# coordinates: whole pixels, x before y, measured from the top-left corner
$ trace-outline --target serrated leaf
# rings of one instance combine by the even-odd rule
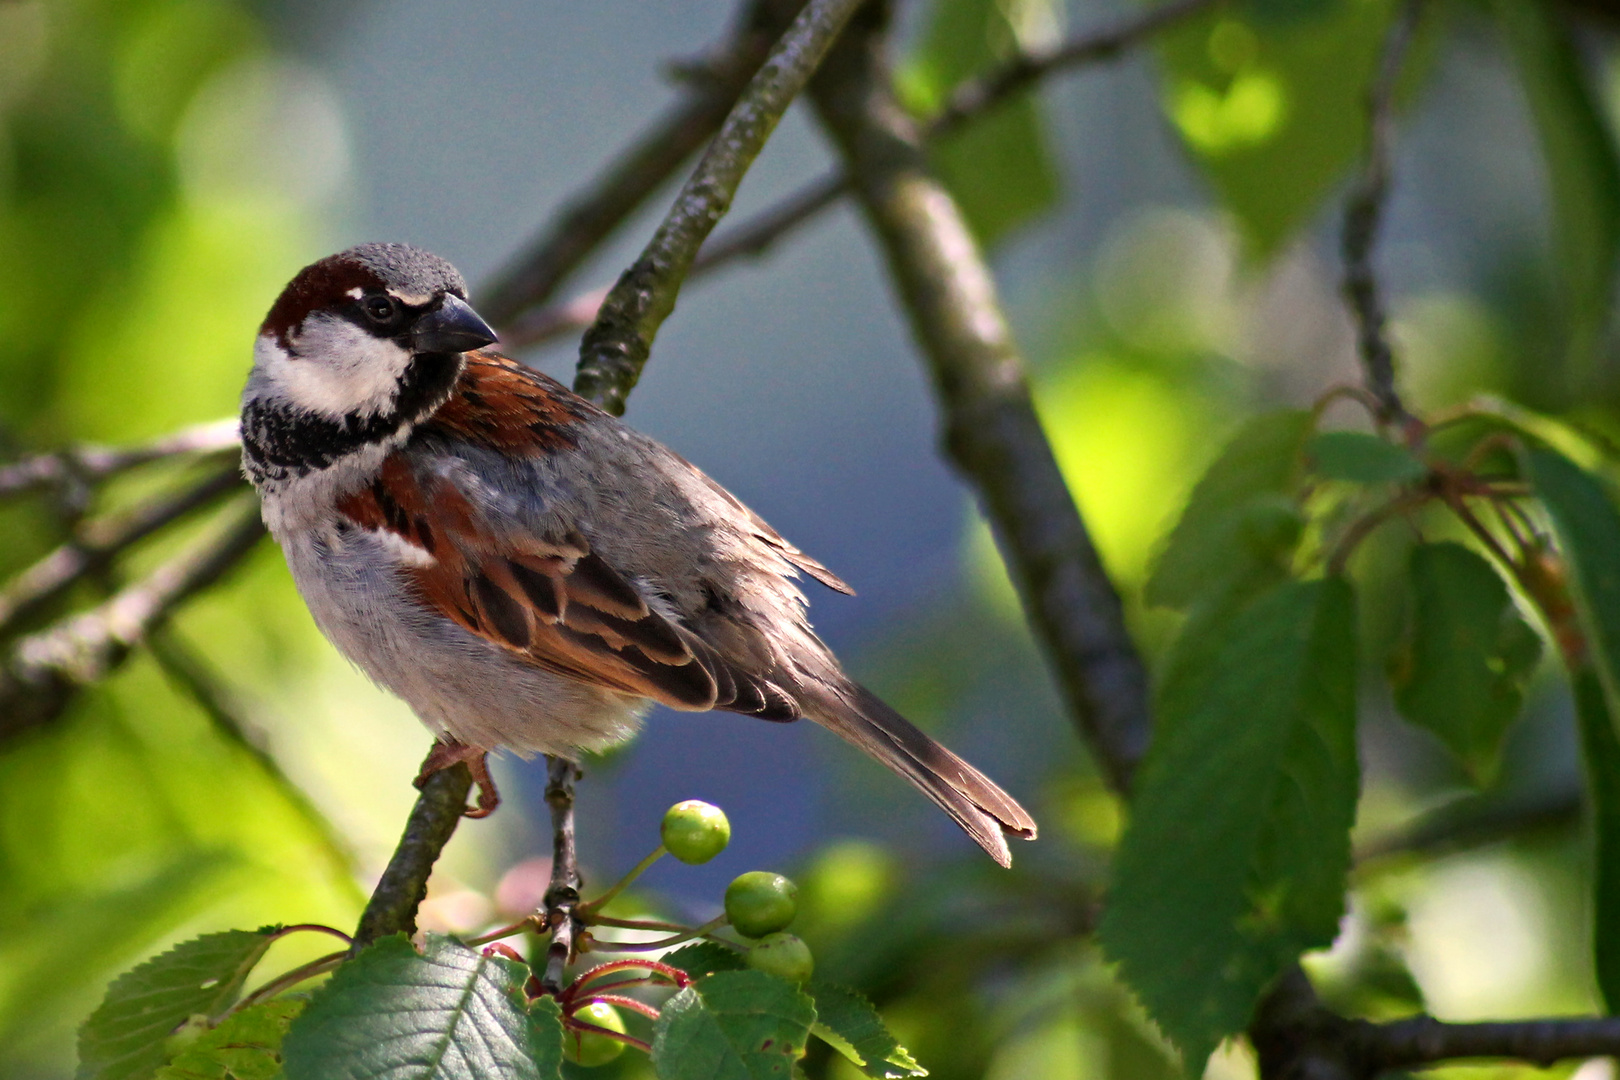
[[[1593,924],[1594,965],[1599,987],[1610,1009],[1620,1008],[1620,742],[1613,727],[1620,684],[1620,514],[1606,485],[1554,450],[1534,446],[1525,454],[1528,477],[1551,517],[1560,549],[1570,568],[1571,584],[1586,648],[1570,659],[1594,825]]]
[[[934,142],[929,151],[933,163],[981,244],[988,248],[1056,203],[1061,193],[1037,99],[1027,95],[1003,104],[988,115]],[[935,112],[957,84],[1009,58],[1023,43],[1030,25],[1054,20],[1051,0],[938,0],[932,6],[930,21],[917,47],[902,66],[899,81],[909,105],[923,115]]]
[[[703,978],[665,1002],[655,1029],[652,1058],[659,1080],[783,1080],[791,1075],[792,1067],[802,1055],[816,1012],[811,999],[786,981],[758,971],[720,972]]]
[[[1200,597],[1222,589],[1227,582],[1265,568],[1272,560],[1245,540],[1245,516],[1258,507],[1266,507],[1295,490],[1301,474],[1302,450],[1313,425],[1312,414],[1301,409],[1261,414],[1244,423],[1198,482],[1146,585],[1145,596],[1149,603],[1177,607],[1189,607]]]
[[[1194,616],[1183,630],[1159,693],[1158,726],[1133,796],[1130,823],[1116,858],[1113,884],[1101,931],[1101,944],[1195,1076],[1218,1041],[1244,1027],[1263,988],[1303,951],[1332,943],[1342,910],[1359,776],[1355,743],[1355,638],[1353,594],[1347,581],[1335,579],[1277,584],[1245,602]]]
[[[1393,6],[1390,0],[1337,0],[1317,6],[1315,16],[1296,5],[1290,18],[1271,18],[1273,12],[1223,6],[1161,34],[1162,105],[1225,205],[1236,215],[1249,251],[1263,258],[1276,252],[1308,222],[1364,151],[1366,142],[1365,94],[1379,58]]]
[[[561,1021],[561,1009],[556,999],[549,996],[542,996],[530,1004],[528,1011],[530,1045],[529,1049],[539,1076],[548,1080],[559,1076],[562,1062],[564,1033]]]
[[[1408,450],[1372,434],[1348,431],[1321,432],[1311,440],[1307,449],[1307,457],[1314,471],[1323,478],[1363,483],[1407,483],[1421,479],[1428,471],[1424,463]]]
[[[1590,365],[1606,328],[1613,297],[1617,255],[1620,251],[1620,164],[1600,99],[1569,31],[1556,12],[1517,0],[1499,0],[1493,5],[1510,47],[1535,125],[1549,180],[1553,218],[1554,265],[1570,331],[1566,347],[1573,362]]]
[[[287,1080],[359,1080],[385,1076],[392,1080],[475,1080],[498,1076],[506,1080],[541,1080],[533,1038],[544,1024],[531,1024],[521,989],[529,974],[527,966],[497,955],[486,956],[447,937],[430,934],[420,955],[403,935],[382,939],[339,968],[327,984],[318,991],[286,1036],[283,1054]]]
[[[814,1002],[817,1020],[812,1029],[813,1033],[831,1045],[865,1074],[878,1080],[929,1075],[893,1036],[869,1001],[858,993],[840,986],[824,983],[812,983],[807,989]]]
[[[273,927],[254,931],[223,931],[187,941],[121,975],[109,986],[105,999],[84,1024],[79,1034],[79,1080],[145,1080],[165,1061],[164,1040],[192,1015],[216,1016],[234,1001],[245,979],[273,939]]]
[[[1415,545],[1409,562],[1410,614],[1408,633],[1390,666],[1398,710],[1410,721],[1433,732],[1449,747],[1479,784],[1493,779],[1504,733],[1522,706],[1525,685],[1541,655],[1540,639],[1520,615],[1500,577],[1482,557],[1457,543]]]
[[[196,1041],[175,1055],[169,1063],[158,1070],[155,1080],[273,1080],[281,1074],[281,1046],[291,1022],[308,1003],[302,998],[282,998],[252,1006],[233,1014],[216,1027],[201,1034]]]
[[[708,941],[699,941],[681,947],[663,956],[660,962],[679,968],[695,978],[721,971],[745,970],[747,965],[743,955],[736,950]]]

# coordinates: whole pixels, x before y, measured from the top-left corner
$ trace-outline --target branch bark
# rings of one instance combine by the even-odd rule
[[[256,501],[244,499],[234,514],[228,510],[219,516],[226,524],[216,527],[211,535],[162,564],[148,577],[125,588],[104,603],[53,628],[17,641],[0,670],[0,741],[52,720],[65,709],[79,690],[108,676],[155,626],[159,626],[180,603],[211,585],[233,566],[265,535]]]
[[[426,894],[428,879],[440,853],[452,835],[464,811],[473,782],[469,769],[462,764],[433,773],[424,783],[401,838],[359,921],[350,952],[352,956],[374,941],[398,933],[415,934],[416,914]]]
[[[1011,337],[991,276],[953,199],[929,169],[919,129],[896,98],[882,52],[881,13],[863,14],[832,52],[811,90],[819,115],[843,154],[855,191],[885,257],[915,337],[930,369],[944,417],[946,451],[977,492],[996,531],[1006,563],[1085,739],[1116,789],[1125,790],[1147,745],[1150,723],[1147,675],[1125,628],[1121,602],[1105,572],[1036,415],[1024,363]]]
[[[659,328],[674,306],[679,290],[707,236],[729,209],[737,188],[778,121],[810,77],[847,20],[863,0],[810,0],[789,26],[738,101],[646,248],[613,288],[582,343],[574,389],[617,416],[623,412],[627,395],[638,379]]]

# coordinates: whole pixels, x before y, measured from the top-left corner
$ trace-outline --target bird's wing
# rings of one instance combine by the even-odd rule
[[[509,521],[493,530],[449,470],[432,469],[403,449],[388,457],[373,484],[341,501],[339,511],[356,527],[389,535],[389,544],[419,603],[485,640],[554,673],[624,693],[647,697],[682,710],[721,709],[789,721],[801,715],[797,702],[766,675],[741,670],[677,620],[651,606],[628,577],[602,557],[581,533],[545,536],[515,529]],[[442,434],[521,456],[571,444],[569,428],[595,408],[552,382],[499,357],[473,356],[462,385],[432,421]]]

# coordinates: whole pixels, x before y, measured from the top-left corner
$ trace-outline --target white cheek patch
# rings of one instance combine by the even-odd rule
[[[358,326],[338,318],[317,314],[307,319],[293,342],[298,356],[289,356],[272,336],[260,336],[255,347],[256,366],[292,403],[306,410],[335,419],[351,414],[369,416],[387,412],[394,404],[400,380],[410,362],[410,353],[390,340],[376,338]]]

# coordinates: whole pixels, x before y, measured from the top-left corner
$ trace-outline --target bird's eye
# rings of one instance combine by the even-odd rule
[[[399,309],[398,303],[394,298],[384,295],[373,295],[365,298],[361,303],[362,309],[368,318],[377,324],[385,324],[391,322],[397,314]]]

